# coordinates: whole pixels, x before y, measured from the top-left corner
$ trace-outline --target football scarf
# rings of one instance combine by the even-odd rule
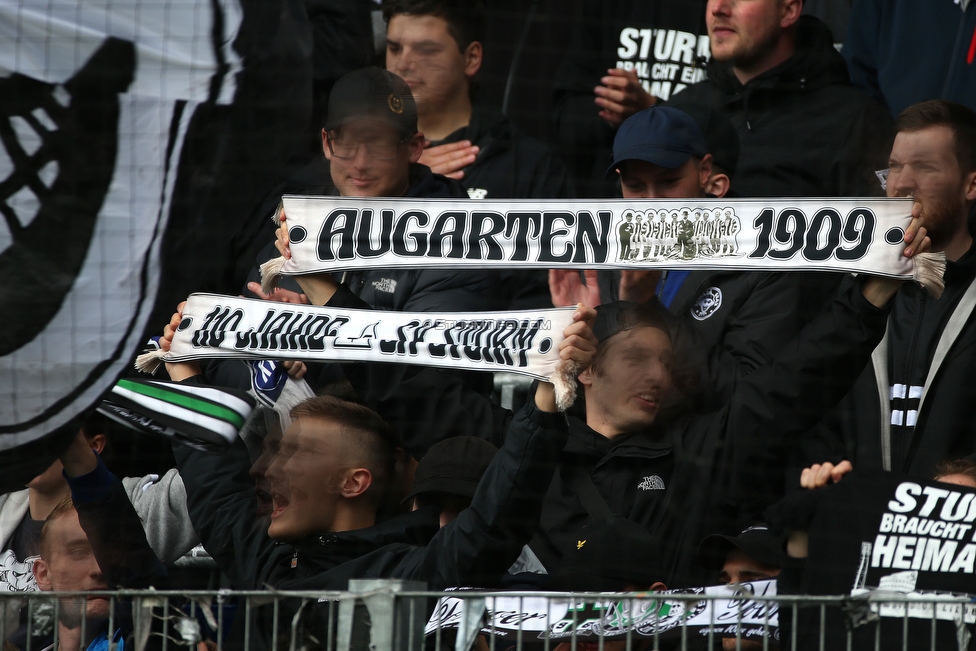
[[[680,639],[685,628],[689,638],[706,636],[710,633],[717,638],[760,639],[767,635],[775,642],[779,637],[778,604],[773,599],[776,595],[776,580],[765,580],[734,586],[717,586],[641,593],[639,600],[610,595],[587,599],[562,596],[487,596],[481,599],[466,599],[448,594],[440,598],[425,628],[427,636],[434,635],[438,629],[461,629],[465,635],[474,632],[514,639],[521,633],[523,639],[549,639],[553,645],[574,639],[595,640],[600,638],[659,637],[668,640]],[[463,595],[463,589],[453,593]],[[634,647],[639,648],[641,643],[635,642]],[[750,599],[750,594],[761,598]]]
[[[292,257],[274,259],[261,267],[265,289],[271,289],[278,275],[294,275],[362,269],[404,268],[481,268],[698,269],[856,272],[917,281],[939,295],[945,257],[935,253],[905,258],[903,236],[911,221],[912,199],[828,199],[532,200],[477,201],[284,196],[277,218],[285,214]]]
[[[392,362],[477,371],[508,371],[555,383],[559,405],[571,404],[575,395],[575,373],[559,364],[559,347],[565,328],[571,324],[574,308],[526,311],[455,313],[425,313],[393,312],[290,304],[208,294],[190,295],[168,354],[156,349],[137,358],[137,369],[154,372],[161,361],[176,362],[208,358],[256,360],[263,359],[346,362]]]

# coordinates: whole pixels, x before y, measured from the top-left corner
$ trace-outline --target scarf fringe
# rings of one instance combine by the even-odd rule
[[[134,365],[135,369],[154,376],[163,363],[166,353],[160,349],[146,352],[137,356]]]
[[[276,287],[279,279],[281,270],[286,260],[284,257],[278,257],[267,261],[260,265],[259,269],[261,276],[261,289],[266,294],[272,293]]]
[[[914,265],[913,277],[932,297],[937,299],[941,297],[945,286],[943,277],[946,269],[946,258],[944,252],[920,253],[913,257]]]
[[[556,366],[556,371],[551,378],[554,387],[557,409],[561,412],[563,412],[573,405],[577,397],[577,385],[576,381],[577,377],[582,370],[576,362],[571,360],[560,360]]]

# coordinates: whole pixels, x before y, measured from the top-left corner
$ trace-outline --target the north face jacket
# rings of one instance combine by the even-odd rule
[[[842,53],[847,62],[852,83],[886,105],[893,117],[910,105],[924,100],[941,99],[956,101],[976,110],[976,4],[971,1],[937,0],[855,0],[851,9],[850,22]]]
[[[367,269],[336,274],[337,279],[347,284],[374,309],[383,310],[425,312],[455,312],[502,310],[509,308],[511,289],[500,272],[491,270],[446,270],[442,269],[374,270]],[[465,190],[454,180],[433,173],[423,164],[411,164],[410,185],[405,197],[468,199]],[[280,187],[274,202],[268,205],[268,215],[272,214],[282,194],[336,195],[336,191],[331,181],[327,164],[324,157],[307,167],[298,175]],[[245,366],[237,360],[205,364],[204,369],[208,381],[214,385],[245,389],[250,386],[250,376]],[[258,298],[245,286],[251,282],[260,282],[259,265],[280,255],[274,247],[274,229],[269,218],[266,232],[267,242],[254,262],[241,294],[251,298]],[[319,387],[341,379],[341,374],[333,364],[310,364],[308,380],[312,386]],[[488,394],[491,390],[490,376],[466,374],[471,382]],[[278,283],[282,288],[301,293],[301,288],[293,278],[283,276]]]
[[[670,572],[663,580],[670,586],[699,586],[708,578],[697,562],[697,546],[706,534],[734,530],[740,521],[758,522],[764,508],[781,496],[786,456],[803,431],[807,430],[850,389],[882,335],[887,311],[872,307],[855,286],[839,296],[796,337],[782,346],[773,360],[739,381],[729,401],[712,413],[669,421],[662,417],[650,430],[607,440],[581,421],[571,418],[569,442],[559,455],[559,465],[543,505],[540,530],[530,546],[551,573],[558,570],[560,550],[575,542],[576,534],[590,516],[580,497],[578,472],[589,472],[593,484],[613,513],[636,520],[661,539]],[[407,369],[390,363],[344,364],[343,370],[361,398],[385,418],[403,438],[407,449],[417,455],[435,442],[462,433],[502,443],[512,414],[472,391],[461,381],[435,369]],[[341,286],[327,305],[363,308],[362,302]]]
[[[976,360],[976,250],[976,244],[956,262],[947,261],[944,295],[936,301],[915,284],[906,284],[894,299],[885,339],[851,392],[816,430],[804,460],[806,464],[849,459],[857,469],[882,469],[928,477],[933,476],[935,467],[940,461],[976,455],[976,383],[973,378]]]
[[[564,161],[569,166],[579,197],[604,197],[617,195],[615,180],[608,181],[603,177],[612,159],[611,150],[616,130],[599,117],[594,92],[609,68],[634,69],[648,92],[665,101],[681,88],[701,81],[704,77],[703,63],[709,56],[704,0],[651,0],[644,2],[625,0],[586,0],[576,18],[570,46],[556,73],[552,95],[554,132]]]
[[[506,302],[500,294],[497,272],[477,270],[360,270],[337,275],[374,309],[404,311],[481,311],[505,308]],[[455,181],[433,173],[425,165],[411,164],[410,184],[405,196],[411,198],[468,198],[464,188]],[[288,192],[298,194],[335,194],[334,188],[328,180],[328,167],[318,162],[303,172],[301,178],[287,185]],[[268,239],[249,275],[248,282],[260,282],[259,264],[279,255],[274,246],[274,236],[269,220]],[[282,278],[278,284],[283,288],[301,293],[300,286],[291,278]],[[245,286],[243,295],[256,298]],[[308,185],[303,187],[302,178]],[[324,174],[324,179],[315,172]]]
[[[885,169],[893,135],[892,120],[882,105],[851,85],[843,58],[834,48],[830,32],[822,22],[811,16],[801,16],[797,26],[795,53],[791,58],[743,85],[734,74],[730,63],[710,63],[707,81],[686,88],[673,96],[667,104],[678,109],[693,103],[711,106],[727,115],[738,132],[741,150],[733,185],[740,196],[772,197],[870,196],[883,194],[874,171]]]

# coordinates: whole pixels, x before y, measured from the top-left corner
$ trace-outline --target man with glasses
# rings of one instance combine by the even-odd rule
[[[330,94],[327,116],[321,133],[323,150],[332,186],[324,184],[325,179],[289,185],[284,192],[299,194],[334,194],[351,197],[413,197],[467,199],[467,194],[460,184],[431,170],[418,162],[424,149],[425,135],[418,131],[416,103],[406,82],[395,74],[375,67],[350,72],[337,81]],[[365,270],[343,274],[341,280],[375,309],[410,311],[455,311],[503,309],[496,272],[482,271],[393,270]],[[307,302],[294,280],[284,278],[272,298],[292,302]],[[256,264],[249,278],[246,295],[268,298],[260,290],[258,269]],[[269,245],[258,256],[258,264],[278,255]],[[326,171],[317,166],[316,174],[321,177]]]

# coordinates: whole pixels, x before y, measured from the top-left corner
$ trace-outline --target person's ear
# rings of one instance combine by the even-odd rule
[[[343,498],[352,499],[360,496],[364,494],[372,484],[372,478],[371,473],[368,469],[362,468],[354,468],[346,471],[344,475],[340,489],[340,494]]]
[[[483,48],[481,43],[477,41],[472,41],[463,53],[465,62],[464,74],[469,80],[476,75],[482,65],[483,55]]]
[[[780,28],[785,29],[792,27],[798,20],[802,12],[802,4],[801,0],[784,0],[782,7],[782,14],[780,22]]]
[[[98,453],[99,455],[102,454],[106,447],[107,439],[105,435],[100,433],[93,436],[88,442],[91,449]]]
[[[592,363],[578,375],[578,379],[585,387],[589,387],[593,385],[593,380]]]
[[[423,133],[418,132],[412,135],[404,144],[409,153],[409,159],[411,163],[417,163],[419,160],[424,150],[425,140]]]
[[[328,134],[325,128],[321,128],[321,135],[322,147],[324,155],[327,160],[331,161],[332,157],[328,142]]]
[[[728,192],[731,185],[731,180],[727,174],[719,172],[720,173],[713,173],[706,184],[705,191],[707,194],[711,194],[718,198],[724,197]]]
[[[54,589],[50,579],[50,572],[46,562],[43,558],[37,558],[33,564],[32,568],[32,572],[39,589],[42,591],[51,591]]]
[[[698,168],[700,189],[707,192],[708,181],[712,174],[713,158],[711,154],[706,154],[701,160]]]
[[[971,172],[965,177],[966,201],[976,201],[976,171]]]

